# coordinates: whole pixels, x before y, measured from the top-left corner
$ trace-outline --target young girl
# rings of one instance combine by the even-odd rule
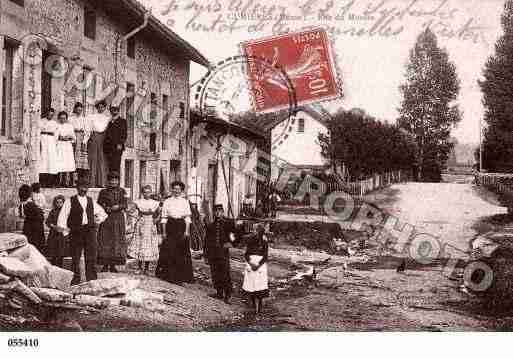
[[[19,189],[19,199],[20,197],[19,213],[20,217],[24,219],[23,229],[23,233],[27,238],[29,243],[33,245],[41,252],[43,252],[45,243],[44,228],[44,217],[43,210],[34,203],[32,199],[32,191],[31,186],[24,184]]]
[[[49,214],[45,224],[50,228],[48,239],[48,246],[47,255],[50,259],[51,263],[56,266],[63,267],[63,258],[65,255],[65,238],[62,232],[57,230],[57,223],[58,217],[65,200],[65,197],[62,195],[57,195],[53,200],[53,207]]]
[[[143,274],[147,274],[149,267],[151,261],[157,261],[159,252],[158,244],[159,242],[159,236],[157,232],[157,224],[159,220],[160,208],[160,202],[151,198],[152,188],[148,184],[142,188],[143,198],[135,201],[135,204],[139,214],[134,231],[134,239],[130,245],[128,251],[129,256],[139,261],[139,270],[143,270],[143,262],[144,266]]]
[[[264,233],[266,229],[262,226],[257,226],[257,233],[251,236],[248,242],[245,254],[245,258],[247,262],[246,267],[244,272],[243,289],[250,297],[252,306],[255,310],[256,313],[260,313],[262,306],[262,298],[269,296],[267,267],[268,253],[268,240]]]
[[[57,155],[59,170],[59,185],[62,187],[71,187],[73,175],[76,169],[74,156],[73,143],[76,142],[76,138],[73,125],[68,122],[68,113],[62,110],[58,115],[58,119],[59,123],[57,131],[58,135],[57,150]]]

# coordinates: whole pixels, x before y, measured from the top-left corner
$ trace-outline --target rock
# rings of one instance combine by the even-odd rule
[[[50,287],[49,271],[52,266],[44,256],[32,245],[30,244],[28,245],[30,253],[29,257],[25,260],[23,262],[32,270],[32,274],[25,278],[24,277],[24,282],[28,285],[34,287]]]
[[[28,241],[26,236],[22,234],[16,233],[0,233],[0,252],[14,249],[28,244]]]
[[[22,261],[23,261],[27,260],[30,256],[31,252],[31,249],[29,245],[27,245],[29,244],[25,245],[10,251],[8,251],[8,256],[16,258]]]
[[[23,278],[30,276],[35,274],[34,270],[33,270],[26,264],[20,260],[16,258],[6,257],[0,257],[0,272],[1,272],[7,275]]]
[[[126,294],[135,289],[139,284],[141,280],[135,279],[130,279],[126,277],[116,278],[99,279],[90,281],[73,286],[70,287],[70,292],[74,294],[81,294],[97,296],[103,297],[104,296],[122,294]]]
[[[73,272],[56,266],[51,266],[48,268],[49,280],[49,287],[58,289],[63,290],[69,290],[71,282],[74,276]]]
[[[80,294],[75,296],[72,300],[72,302],[82,306],[88,306],[99,309],[103,309],[108,307],[112,305],[120,305],[122,299],[110,298],[105,298],[97,296],[87,295]]]
[[[159,309],[159,306],[164,303],[164,295],[160,293],[154,293],[150,292],[140,289],[135,289],[130,292],[121,300],[120,304],[123,305],[133,307],[143,307],[150,310],[155,309]]]
[[[56,289],[31,287],[30,289],[38,296],[43,300],[44,300],[52,302],[64,302],[68,301],[72,299],[72,294],[61,291]]]
[[[0,274],[0,284],[3,284],[9,282],[11,279],[12,278],[8,276],[1,273]]]

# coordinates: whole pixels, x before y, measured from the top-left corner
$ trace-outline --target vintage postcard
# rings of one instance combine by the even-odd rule
[[[10,351],[41,348],[46,332],[396,332],[500,332],[513,330],[513,118],[513,0],[12,0],[0,0],[0,331],[7,333],[1,346]]]

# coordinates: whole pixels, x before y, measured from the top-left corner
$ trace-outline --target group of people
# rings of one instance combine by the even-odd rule
[[[112,171],[119,172],[122,154],[124,150],[127,137],[127,125],[126,120],[120,117],[120,111],[118,106],[110,106],[110,115],[106,114],[107,105],[103,100],[96,104],[96,113],[84,116],[84,105],[79,102],[75,103],[71,116],[65,111],[60,111],[55,121],[55,111],[52,107],[39,122],[39,172],[41,185],[45,187],[72,187],[80,177],[89,177],[91,185],[95,187],[105,187],[107,180],[107,174]]]
[[[89,182],[81,176],[76,183],[77,194],[67,199],[60,194],[53,199],[53,207],[45,221],[42,207],[45,199],[39,191],[38,184],[21,186],[19,191],[20,201],[20,214],[24,219],[23,232],[31,243],[48,256],[52,264],[63,267],[63,259],[69,251],[72,259],[73,285],[80,282],[80,260],[83,251],[85,259],[85,275],[87,281],[97,279],[97,265],[103,266],[101,271],[117,272],[117,266],[126,264],[127,256],[136,259],[142,274],[148,274],[152,262],[156,262],[155,274],[158,278],[175,284],[192,283],[194,279],[190,247],[191,212],[189,201],[183,196],[185,185],[178,180],[171,184],[171,195],[162,202],[152,199],[152,189],[150,185],[142,188],[142,198],[134,201],[137,214],[133,238],[126,238],[125,212],[127,208],[127,194],[119,185],[119,173],[111,172],[108,176],[108,186],[100,191],[97,202],[87,195]],[[235,221],[225,217],[223,205],[214,205],[214,221],[207,225],[204,241],[204,256],[211,269],[212,280],[216,293],[211,296],[229,303],[232,293],[229,248],[240,240],[236,238]],[[252,305],[258,313],[261,309],[262,299],[268,295],[267,271],[268,247],[263,227],[259,227],[256,232],[248,239],[245,257],[247,262],[244,272],[243,290],[250,295]],[[44,231],[44,222],[49,227],[50,231],[46,242]]]

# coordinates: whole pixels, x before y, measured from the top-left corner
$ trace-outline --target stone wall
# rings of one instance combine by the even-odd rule
[[[65,110],[70,111],[76,101],[83,101],[83,93],[67,86],[78,75],[70,70],[74,68],[90,67],[97,76],[96,87],[87,91],[89,108],[105,94],[102,87],[116,82],[123,87],[127,81],[134,83],[137,91],[146,89],[147,103],[151,92],[156,93],[158,105],[162,105],[162,94],[168,95],[171,112],[171,123],[178,119],[180,102],[185,103],[183,126],[188,128],[189,96],[188,90],[189,62],[176,50],[170,50],[166,44],[158,43],[146,29],[136,35],[136,50],[135,59],[129,59],[126,55],[126,44],[122,42],[118,65],[115,58],[116,40],[140,24],[126,24],[113,20],[100,6],[96,6],[96,40],[86,38],[83,33],[84,23],[84,6],[90,1],[82,0],[25,0],[25,7],[20,7],[7,0],[0,0],[0,34],[21,42],[28,34],[36,34],[46,40],[52,51],[59,55],[69,70],[64,77],[52,79],[51,105],[58,111]],[[17,205],[17,190],[20,184],[34,182],[38,176],[36,167],[37,157],[34,152],[37,148],[34,132],[34,124],[41,116],[41,65],[32,66],[33,74],[29,76],[30,66],[24,66],[19,56],[15,59],[13,80],[15,84],[14,94],[19,101],[14,103],[13,137],[0,146],[0,164],[2,168],[0,190],[8,195],[0,203],[0,232],[12,227],[12,220],[7,218]],[[125,183],[124,160],[133,160],[133,194],[136,199],[139,195],[140,181],[140,161],[148,156],[149,135],[135,128],[135,148],[125,151],[121,168],[121,182]],[[186,145],[182,154],[178,155],[178,146],[173,133],[169,133],[168,149],[161,152],[155,162],[158,166],[147,166],[146,181],[159,184],[161,167],[166,173],[166,180],[169,175],[169,160],[178,159],[182,162],[184,178],[187,172]],[[160,148],[162,130],[157,132],[157,154]],[[0,60],[2,60],[2,50],[0,46]]]

